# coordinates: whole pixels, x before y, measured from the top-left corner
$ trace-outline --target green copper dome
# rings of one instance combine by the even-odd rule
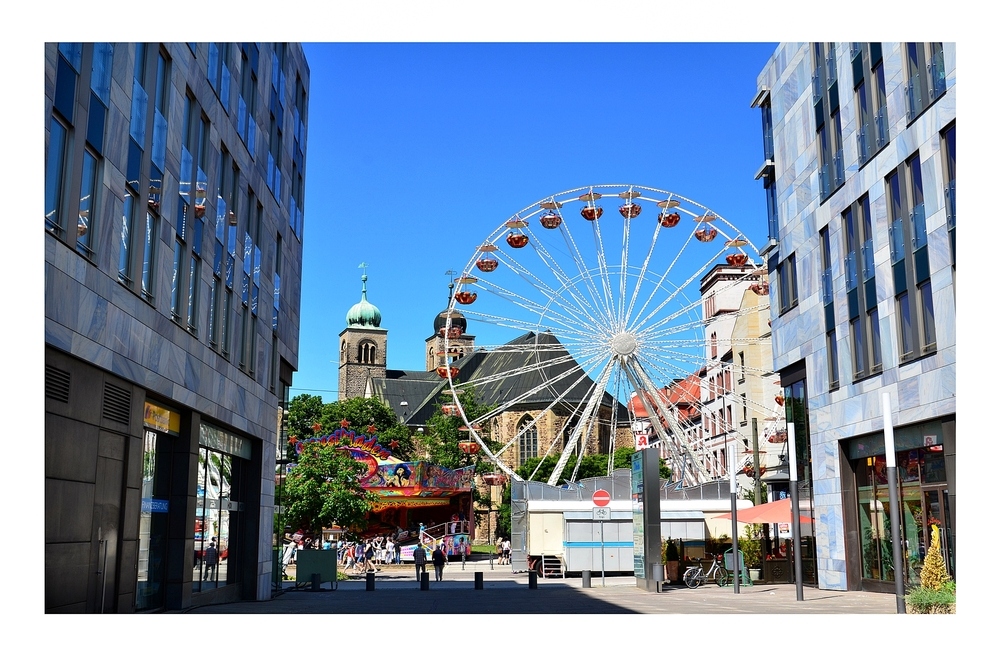
[[[378,308],[367,300],[366,295],[366,287],[367,275],[362,275],[362,298],[358,303],[351,307],[347,314],[346,318],[348,326],[362,326],[379,327],[381,322],[381,314]]]

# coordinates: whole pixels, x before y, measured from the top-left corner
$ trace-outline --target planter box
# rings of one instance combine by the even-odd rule
[[[664,580],[668,582],[674,582],[679,580],[679,561],[667,561],[664,565]]]

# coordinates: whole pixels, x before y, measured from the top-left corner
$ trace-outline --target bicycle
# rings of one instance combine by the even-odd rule
[[[726,585],[728,578],[728,573],[725,568],[721,566],[721,556],[712,556],[712,564],[707,573],[700,564],[688,567],[683,576],[683,581],[688,587],[693,589],[710,580],[714,580],[720,587]]]

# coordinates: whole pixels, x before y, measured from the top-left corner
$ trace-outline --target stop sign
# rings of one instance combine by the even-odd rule
[[[611,496],[607,491],[602,489],[597,489],[593,494],[592,499],[594,504],[599,507],[603,507],[608,505],[611,500]]]

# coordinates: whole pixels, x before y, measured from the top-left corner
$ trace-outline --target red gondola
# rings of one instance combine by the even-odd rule
[[[697,229],[694,234],[696,239],[702,242],[710,242],[717,236],[718,232],[714,227],[710,227],[702,226]]]
[[[634,218],[640,214],[642,207],[637,204],[626,203],[619,207],[619,211],[622,216],[627,219]]]
[[[743,266],[748,260],[748,256],[742,253],[732,253],[734,254],[727,255],[726,258],[727,263],[733,266]]]
[[[681,218],[679,213],[668,213],[664,211],[659,216],[660,225],[668,228],[677,226]]]
[[[581,209],[581,214],[583,218],[589,221],[593,221],[601,217],[603,213],[603,208],[596,206],[588,206]]]
[[[558,228],[562,221],[561,217],[553,211],[550,211],[540,216],[539,221],[544,228],[551,229]]]
[[[529,239],[527,235],[511,232],[506,239],[507,243],[513,248],[522,248],[528,244]]]
[[[465,305],[471,304],[475,301],[477,297],[477,293],[473,292],[462,291],[455,294],[455,300],[459,303]]]

